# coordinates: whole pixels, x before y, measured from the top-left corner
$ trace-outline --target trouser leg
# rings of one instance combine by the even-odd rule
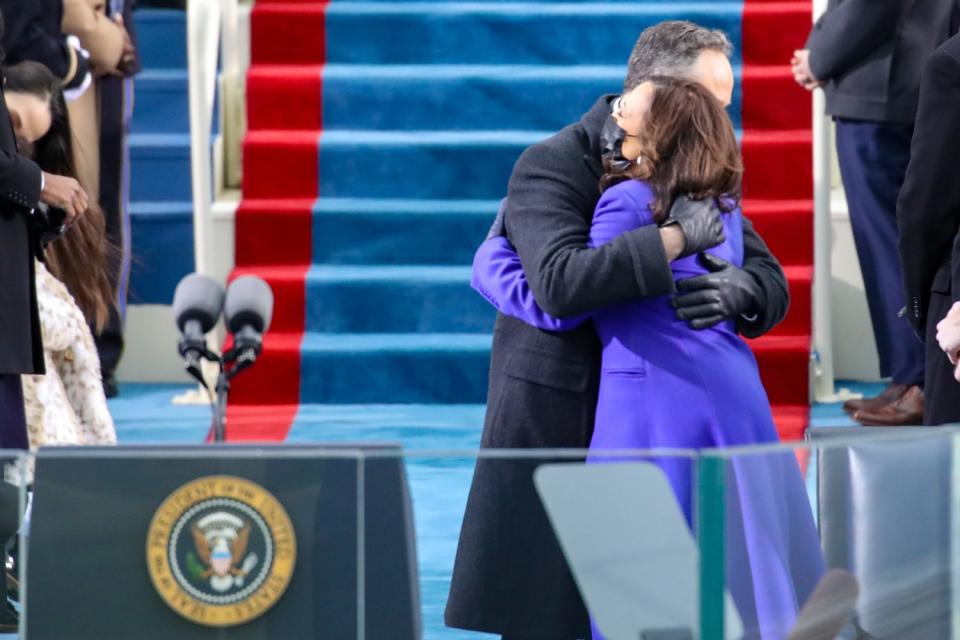
[[[852,228],[865,287],[883,377],[890,377],[894,383],[910,385],[923,384],[924,368],[924,350],[906,320],[898,315],[904,304],[903,281],[899,257],[896,203],[909,159],[912,126],[906,125],[838,120],[836,127],[837,149]]]
[[[108,76],[99,80],[101,97],[100,182],[100,203],[105,217],[107,238],[116,249],[111,258],[110,277],[116,296],[116,307],[112,309],[106,327],[95,337],[104,378],[112,377],[122,355],[124,344],[123,333],[129,285],[131,253],[130,242],[129,187],[129,156],[126,137],[132,112],[133,100],[133,79]]]

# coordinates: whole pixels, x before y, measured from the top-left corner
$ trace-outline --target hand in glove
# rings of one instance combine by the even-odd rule
[[[693,329],[704,329],[712,327],[726,320],[754,312],[759,308],[762,292],[755,278],[747,272],[722,259],[703,253],[700,258],[702,263],[711,273],[679,281],[676,286],[682,293],[675,297],[672,302],[679,318],[687,321]]]
[[[684,196],[679,196],[674,202],[671,208],[669,216],[662,226],[677,224],[683,232],[685,241],[684,250],[680,253],[679,258],[683,258],[716,246],[723,243],[725,239],[723,223],[720,210],[712,199],[696,201]]]

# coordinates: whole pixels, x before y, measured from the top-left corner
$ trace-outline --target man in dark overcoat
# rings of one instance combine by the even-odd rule
[[[898,256],[897,200],[909,159],[922,70],[927,57],[948,38],[954,0],[829,0],[827,9],[812,28],[805,49],[795,53],[794,74],[798,82],[809,89],[823,85],[826,96],[826,112],[834,118],[837,155],[879,359],[881,376],[891,380],[884,392],[874,398],[849,400],[843,408],[862,424],[873,426],[899,426],[920,424],[924,411],[924,349],[899,313],[904,306],[901,265]]]
[[[600,196],[603,155],[616,157],[619,133],[613,111],[624,112],[632,90],[653,76],[685,77],[700,82],[728,105],[734,90],[729,41],[722,32],[705,29],[688,22],[669,21],[643,31],[630,58],[623,97],[604,96],[579,120],[545,141],[528,148],[516,163],[502,211],[506,235],[518,252],[531,288],[542,310],[560,318],[676,291],[669,261],[719,244],[724,239],[718,230],[719,213],[712,205],[678,199],[665,226],[638,228],[598,248],[587,248],[592,215]],[[495,633],[509,639],[571,640],[590,637],[588,616],[531,480],[537,462],[480,458],[477,463],[463,523],[445,619],[448,626]],[[486,418],[482,438],[483,451],[508,448],[586,448],[590,443],[598,394],[601,346],[590,322],[566,334],[540,331],[514,318],[498,315],[494,335]],[[789,301],[786,279],[780,266],[748,221],[744,220],[744,269],[728,266],[705,277],[700,295],[683,297],[678,315],[700,329],[734,318],[742,334],[753,338],[767,332],[785,316]]]

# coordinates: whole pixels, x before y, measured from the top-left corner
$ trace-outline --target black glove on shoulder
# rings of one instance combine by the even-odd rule
[[[696,201],[686,196],[681,196],[676,199],[671,207],[670,214],[664,224],[678,224],[684,233],[685,245],[680,258],[696,254],[723,243],[725,239],[723,223],[720,210],[712,199]]]
[[[724,260],[704,252],[701,256],[701,262],[711,273],[679,281],[676,286],[681,293],[674,298],[672,303],[677,312],[677,317],[688,322],[693,329],[704,329],[712,327],[724,321],[755,312],[759,309],[764,294],[754,276]]]

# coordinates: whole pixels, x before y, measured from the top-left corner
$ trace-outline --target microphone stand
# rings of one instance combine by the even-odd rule
[[[211,430],[214,442],[225,442],[227,401],[232,379],[241,372],[253,365],[260,351],[260,345],[256,343],[250,343],[246,341],[240,341],[238,336],[236,345],[225,353],[222,358],[216,358],[220,365],[220,372],[215,386],[216,398],[213,414]]]
[[[225,442],[227,402],[232,379],[241,372],[253,365],[261,349],[261,343],[255,339],[251,340],[244,336],[236,335],[235,346],[221,356],[207,349],[204,342],[181,340],[181,352],[186,356],[186,369],[211,395],[215,394],[212,410],[212,418],[209,436],[216,442]],[[212,393],[203,375],[200,365],[201,359],[216,363],[219,371],[215,387]]]

